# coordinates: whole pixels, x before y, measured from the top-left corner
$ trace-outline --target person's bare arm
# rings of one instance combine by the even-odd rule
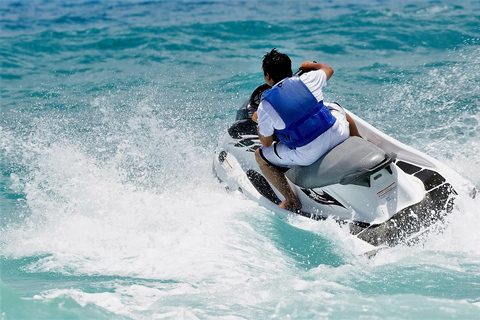
[[[260,141],[261,142],[263,146],[268,147],[274,142],[274,135],[266,137],[260,134],[259,126],[258,128],[257,126],[257,130]],[[255,111],[252,117],[252,120],[257,123],[258,123],[258,116],[256,111]]]
[[[263,146],[267,147],[271,146],[274,141],[274,137],[273,135],[265,137],[266,136],[261,135],[258,127],[258,134],[260,141],[261,142]]]
[[[310,61],[307,61],[303,62],[299,69],[305,72],[308,72],[314,70],[323,70],[325,73],[328,81],[331,77],[333,75],[334,71],[331,67],[323,63],[312,62]]]

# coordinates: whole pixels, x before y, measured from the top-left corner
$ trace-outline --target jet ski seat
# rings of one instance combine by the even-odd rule
[[[353,184],[370,187],[370,176],[374,173],[386,167],[391,174],[390,164],[395,160],[396,154],[386,154],[383,150],[371,143],[359,137],[352,136],[347,139],[309,166],[295,166],[286,172],[287,178],[299,187],[311,189],[339,183],[344,185],[349,184]]]

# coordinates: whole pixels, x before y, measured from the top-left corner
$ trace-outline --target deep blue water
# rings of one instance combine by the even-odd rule
[[[325,100],[336,101],[394,137],[442,161],[480,188],[480,1],[365,0],[359,1],[105,1],[4,1],[0,2],[1,103],[0,120],[0,237],[1,288],[0,319],[464,319],[480,319],[480,203],[467,198],[454,211],[441,232],[432,234],[418,247],[397,247],[368,260],[346,231],[330,221],[320,223],[300,218],[282,219],[238,194],[227,193],[212,174],[212,157],[219,136],[234,119],[238,107],[262,80],[261,56],[274,47],[292,56],[294,67],[309,59],[324,62],[336,69],[325,93]]]

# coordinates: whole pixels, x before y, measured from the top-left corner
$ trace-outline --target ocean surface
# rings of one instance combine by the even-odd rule
[[[233,120],[240,105],[263,80],[261,57],[274,47],[291,56],[295,69],[306,59],[327,63],[336,70],[325,92],[325,101],[336,101],[395,138],[438,159],[480,189],[480,2],[476,0],[454,1],[390,0],[272,1],[40,0],[22,1],[2,0],[0,4],[0,64],[1,68],[0,157],[0,257],[1,270],[0,319],[432,319],[480,319],[480,197],[463,199],[446,220],[442,232],[433,232],[417,246],[398,246],[367,259],[345,230],[332,221],[317,222],[298,217],[282,218],[237,193],[227,192],[211,170],[217,140]]]

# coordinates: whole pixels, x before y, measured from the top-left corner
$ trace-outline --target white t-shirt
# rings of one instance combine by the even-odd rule
[[[280,130],[285,129],[285,123],[267,100],[262,100],[258,108],[257,112],[260,134],[266,137],[273,135],[275,129]],[[325,72],[322,70],[315,70],[303,74],[299,77],[316,98],[319,101],[323,100],[323,93],[322,89],[327,86],[327,78]]]

